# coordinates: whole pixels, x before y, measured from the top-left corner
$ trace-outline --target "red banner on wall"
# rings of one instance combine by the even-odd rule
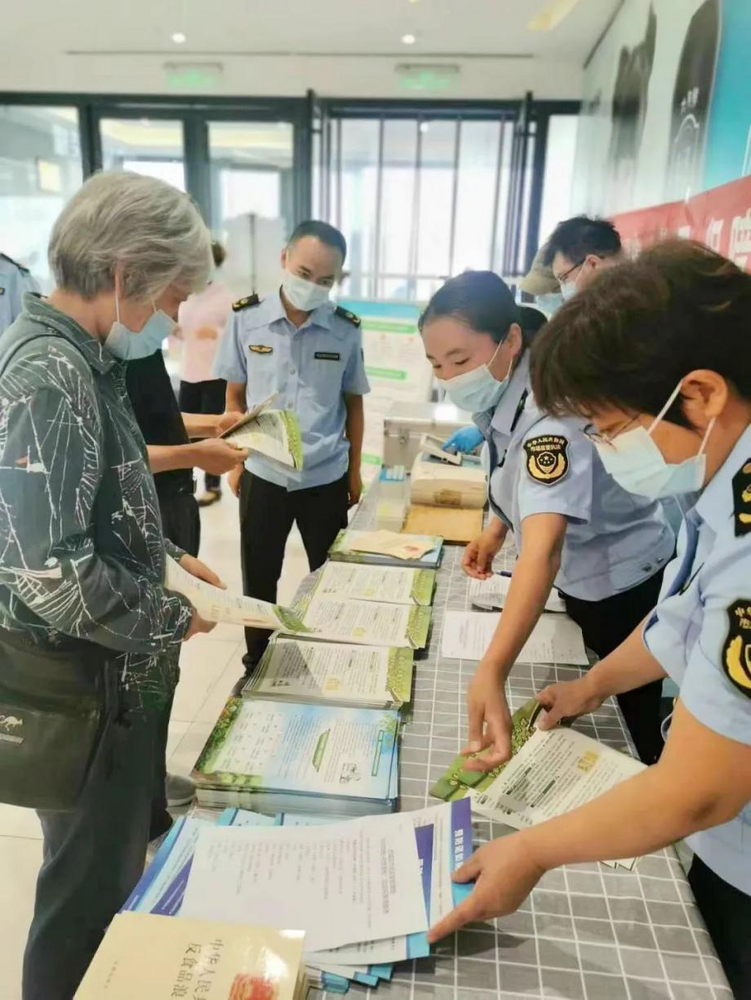
[[[718,252],[728,257],[747,270],[751,270],[751,175],[699,194],[685,201],[670,203],[616,215],[613,220],[628,253],[633,256],[644,247],[669,236],[678,236],[702,241]]]

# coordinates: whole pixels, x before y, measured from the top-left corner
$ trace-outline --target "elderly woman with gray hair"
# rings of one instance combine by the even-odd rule
[[[58,287],[45,299],[27,293],[22,314],[0,338],[0,656],[4,664],[31,649],[37,660],[99,652],[101,666],[115,679],[117,709],[105,752],[96,752],[72,803],[38,809],[44,836],[44,855],[24,964],[23,1000],[70,1000],[106,928],[142,873],[148,837],[155,769],[159,767],[160,729],[174,690],[180,643],[211,628],[181,595],[167,591],[163,585],[167,552],[194,575],[216,582],[212,571],[163,540],[158,503],[143,441],[125,392],[125,359],[153,352],[172,328],[181,301],[205,286],[211,267],[210,236],[190,198],[158,180],[124,173],[97,175],[84,184],[62,212],[53,229],[48,256]]]

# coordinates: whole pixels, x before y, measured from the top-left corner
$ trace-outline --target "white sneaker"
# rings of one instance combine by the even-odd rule
[[[180,807],[189,805],[195,797],[196,789],[194,782],[189,778],[182,776],[168,773],[166,777],[166,792],[167,804],[169,808]]]

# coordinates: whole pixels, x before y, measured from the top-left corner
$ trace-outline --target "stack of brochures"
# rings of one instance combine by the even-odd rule
[[[352,982],[373,988],[392,977],[394,963],[430,954],[425,931],[465,898],[472,886],[453,884],[451,875],[472,853],[472,831],[469,799],[410,813],[337,822],[311,816],[282,814],[273,817],[228,808],[216,821],[187,817],[176,823],[123,909],[127,912],[202,921],[215,920],[230,924],[258,923],[279,928],[293,927],[305,933],[305,962],[310,985],[336,993],[345,993]]]
[[[399,713],[393,710],[350,707],[255,698],[251,699],[232,698],[228,701],[195,766],[192,776],[196,783],[198,804],[213,807],[237,806],[270,813],[281,811],[330,813],[347,816],[387,813],[395,810],[398,794],[398,745]]]
[[[402,604],[357,600],[345,600],[325,596],[315,590],[302,600],[296,609],[303,623],[302,629],[292,627],[283,628],[285,632],[293,634],[306,634],[312,638],[329,641],[378,646],[392,646],[422,649],[427,645],[433,609],[413,604]]]
[[[305,1000],[308,988],[304,959],[304,935],[299,931],[279,930],[268,926],[237,925],[188,919],[174,920],[148,914],[120,913],[112,922],[75,996],[76,1000],[170,1000],[176,997],[199,997],[208,1000]]]
[[[323,703],[372,708],[399,708],[411,700],[414,660],[411,648],[375,647],[302,640],[278,635],[270,643],[256,669],[243,690],[243,697],[290,700],[300,703]]]
[[[340,532],[329,551],[329,556],[332,561],[380,565],[393,565],[427,569],[437,569],[441,561],[443,541],[439,536],[417,535],[393,532],[388,530],[370,531],[360,531],[352,529],[346,529]]]

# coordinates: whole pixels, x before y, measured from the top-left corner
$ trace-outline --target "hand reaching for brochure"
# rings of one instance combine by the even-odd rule
[[[217,438],[233,427],[242,419],[243,414],[239,412],[229,411],[223,414],[218,416],[215,431]]]
[[[195,465],[204,471],[217,475],[221,475],[243,465],[248,455],[247,449],[238,449],[228,441],[220,438],[209,438],[198,442],[193,446],[195,450]]]
[[[576,680],[550,685],[537,695],[537,700],[545,710],[537,719],[537,727],[542,730],[552,729],[564,719],[572,718],[591,713],[601,706],[605,699],[595,691],[591,672]]]
[[[512,721],[505,694],[503,681],[494,665],[481,662],[468,689],[469,741],[461,752],[465,754],[477,754],[483,751],[482,756],[468,758],[466,765],[467,770],[482,772],[490,770],[511,758],[511,743]]]
[[[495,517],[482,532],[466,546],[462,559],[462,567],[465,574],[476,579],[484,580],[492,577],[492,566],[493,560],[500,550],[504,542],[505,532],[500,521]]]
[[[443,450],[452,451],[465,454],[470,454],[482,443],[483,437],[480,431],[475,426],[471,425],[454,432],[443,444]]]
[[[527,845],[526,833],[522,832],[497,839],[478,849],[467,862],[454,873],[452,881],[462,884],[477,880],[470,895],[442,920],[428,931],[428,940],[431,944],[452,933],[471,922],[483,921],[515,912],[528,896],[544,873],[543,868],[536,863]]]
[[[193,576],[221,589],[227,589],[225,584],[215,572],[208,567],[205,563],[189,554],[185,554],[180,560],[179,565]]]

